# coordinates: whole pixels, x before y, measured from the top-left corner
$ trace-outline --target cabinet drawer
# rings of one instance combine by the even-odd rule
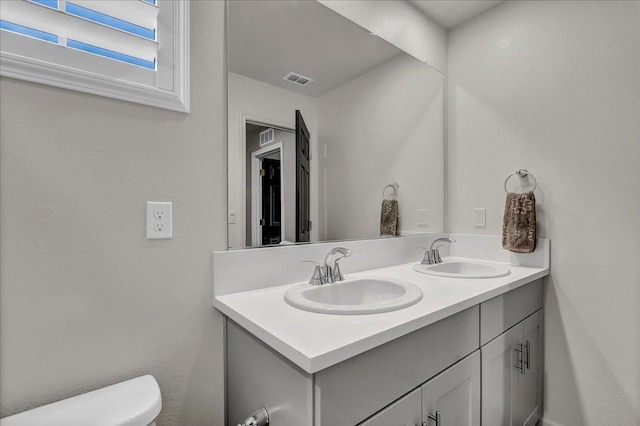
[[[347,360],[319,372],[315,376],[315,425],[320,426],[352,426],[361,422],[385,406],[419,386],[427,380],[477,349],[479,338],[479,307],[475,306],[464,311]]]
[[[480,342],[481,346],[498,336],[541,308],[543,303],[543,280],[541,279],[535,281],[501,295],[482,303],[480,307],[481,326],[480,333]]]
[[[402,426],[413,425],[417,426],[421,424],[421,390],[417,389],[412,392],[391,405],[358,426]]]

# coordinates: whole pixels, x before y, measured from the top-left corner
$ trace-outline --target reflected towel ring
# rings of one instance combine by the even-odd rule
[[[511,177],[515,176],[516,175],[522,179],[528,176],[532,178],[534,183],[533,188],[531,191],[532,193],[537,187],[537,182],[534,176],[525,169],[521,169],[509,175],[506,179],[504,183],[504,187],[505,193],[510,193],[507,189],[507,183]]]
[[[382,192],[383,198],[386,200],[396,200],[398,196],[398,191],[399,185],[396,181],[384,187],[383,191]],[[388,188],[390,188],[392,192],[387,191]]]

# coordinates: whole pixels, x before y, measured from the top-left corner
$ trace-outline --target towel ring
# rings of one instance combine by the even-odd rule
[[[507,183],[511,177],[515,176],[516,175],[521,178],[525,178],[525,177],[529,176],[533,179],[534,185],[532,190],[530,191],[534,192],[537,187],[537,182],[534,176],[525,169],[520,169],[509,175],[506,179],[504,183],[504,187],[505,193],[510,193],[507,189]]]
[[[383,198],[387,200],[396,200],[398,196],[399,183],[395,182],[385,186],[382,192]],[[393,191],[389,194],[387,190],[389,188]]]

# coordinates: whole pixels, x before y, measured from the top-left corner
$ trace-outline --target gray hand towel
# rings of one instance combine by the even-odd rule
[[[536,242],[536,214],[535,197],[533,191],[521,194],[513,193],[508,193],[506,199],[503,221],[502,243],[503,249],[518,253],[531,253],[534,251]]]
[[[386,199],[382,201],[381,211],[380,228],[380,235],[386,235],[397,236],[399,232],[399,225],[398,202],[397,200],[386,200]]]

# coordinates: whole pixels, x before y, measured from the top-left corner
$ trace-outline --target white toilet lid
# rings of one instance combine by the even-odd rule
[[[162,406],[160,389],[157,382],[153,376],[146,375],[73,397],[0,419],[0,426],[40,426],[44,424],[51,426],[146,426],[153,422],[160,412]]]

